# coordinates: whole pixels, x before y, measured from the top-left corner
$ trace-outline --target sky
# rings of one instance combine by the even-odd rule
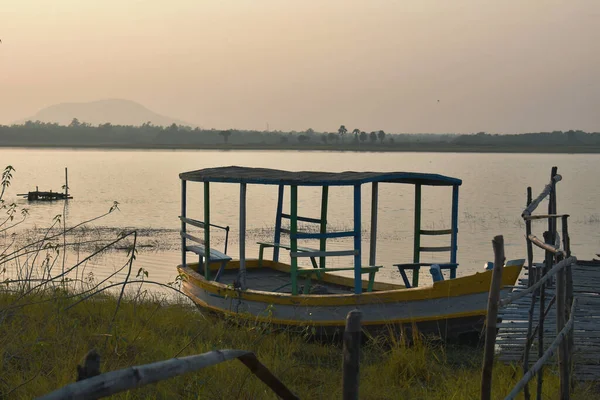
[[[336,131],[341,124],[366,131],[379,130],[396,133],[470,133],[474,132],[511,133],[577,129],[600,132],[600,0],[363,0],[0,0],[0,124],[7,124],[35,114],[40,109],[57,103],[119,98],[137,101],[153,111],[208,128],[227,129],[300,130]]]

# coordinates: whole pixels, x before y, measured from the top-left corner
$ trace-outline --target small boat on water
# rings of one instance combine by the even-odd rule
[[[294,172],[270,169],[231,166],[205,169],[181,173],[181,245],[182,259],[178,269],[183,281],[182,288],[200,307],[222,315],[230,315],[292,328],[308,329],[320,335],[335,335],[343,331],[347,313],[354,309],[362,310],[364,328],[372,331],[402,328],[451,339],[471,338],[482,331],[485,318],[492,271],[488,269],[470,275],[457,277],[458,195],[462,180],[437,174],[406,172]],[[377,282],[376,275],[384,267],[376,262],[379,182],[414,186],[414,232],[412,262],[394,264],[402,278],[402,283]],[[213,182],[238,184],[240,188],[239,215],[239,260],[227,255],[227,243],[223,252],[211,247],[211,230],[223,228],[228,236],[230,227],[211,224],[210,189]],[[258,258],[246,257],[246,197],[248,185],[270,185],[278,190],[273,242],[258,242]],[[423,186],[445,186],[451,188],[451,226],[447,229],[421,230],[421,195]],[[327,221],[329,187],[353,187],[353,214],[352,231],[329,231]],[[319,217],[305,217],[298,214],[298,188],[321,187],[321,208]],[[364,185],[371,185],[371,201],[370,236],[367,263],[363,262],[361,207],[361,190]],[[187,215],[187,182],[202,182],[204,191],[204,212],[203,221]],[[519,276],[524,260],[507,261],[503,273],[503,294],[507,294]],[[345,250],[328,250],[327,240],[337,238],[352,238],[352,248]],[[435,247],[421,245],[422,236],[447,236],[451,245]],[[448,262],[436,263],[422,260],[423,253],[449,253]],[[421,267],[429,267],[433,281],[432,285],[418,286]],[[329,266],[331,257],[352,257],[352,265],[347,267]],[[289,213],[284,212],[284,192],[287,187],[290,191]],[[291,262],[287,264],[278,260],[282,251],[288,251]],[[199,262],[187,263],[187,253],[196,253]],[[202,229],[202,238],[190,234],[189,227]],[[336,275],[341,271],[352,271],[352,277]],[[264,257],[265,249],[272,249],[271,260]],[[299,223],[316,229],[299,229]]]

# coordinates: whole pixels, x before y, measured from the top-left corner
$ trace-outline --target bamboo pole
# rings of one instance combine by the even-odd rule
[[[359,375],[361,324],[362,313],[358,310],[352,310],[347,314],[345,330],[343,336],[343,400],[358,400],[359,396]]]
[[[545,305],[545,289],[546,285],[544,281],[540,287],[540,302],[538,328],[538,359],[542,358],[544,354],[544,323],[545,315],[544,311]],[[542,400],[543,375],[543,365],[539,369],[537,377],[537,387],[536,400]],[[545,263],[542,274],[545,275],[549,272],[553,259],[553,254],[550,250],[546,250],[545,255]],[[544,234],[545,243],[553,243],[552,238],[552,233],[547,230]]]
[[[565,316],[566,312],[565,303],[566,287],[565,270],[563,269],[557,273],[556,282],[556,330],[558,335],[562,331],[565,325]],[[568,340],[563,340],[560,344],[558,354],[559,373],[561,400],[569,400],[569,381],[568,358]]]
[[[41,397],[42,400],[74,399],[96,399],[108,396],[180,375],[195,371],[237,358],[282,399],[299,399],[260,362],[253,353],[240,350],[217,350],[202,354],[179,358],[175,358],[146,365],[136,366],[109,372],[76,382]]]
[[[504,263],[504,243],[503,236],[497,235],[492,241],[495,258],[491,284],[488,301],[486,327],[483,363],[481,385],[481,400],[491,400],[492,377],[495,345],[496,339],[497,316],[498,312],[499,300],[502,283],[502,271]]]
[[[527,248],[528,270],[528,286],[530,286],[534,283],[533,274],[533,244],[527,239],[532,233],[532,224],[531,220],[525,219],[526,231],[526,242]],[[532,199],[532,188],[527,186],[527,206],[531,205]]]

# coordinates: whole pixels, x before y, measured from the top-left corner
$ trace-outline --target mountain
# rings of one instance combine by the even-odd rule
[[[62,125],[68,125],[75,117],[81,122],[85,122],[94,125],[102,124],[108,122],[114,125],[130,125],[139,126],[148,121],[155,125],[164,126],[168,126],[174,123],[178,125],[195,126],[186,122],[158,114],[152,111],[140,104],[132,101],[120,99],[108,99],[83,103],[63,103],[50,106],[41,110],[31,117],[15,122],[21,124],[29,120],[36,121],[58,123]]]

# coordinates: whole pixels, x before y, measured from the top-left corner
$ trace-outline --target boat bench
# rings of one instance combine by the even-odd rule
[[[450,270],[450,278],[453,279],[456,277],[456,270],[459,264],[455,263],[409,263],[405,264],[394,264],[398,269],[400,273],[406,288],[409,288],[418,286],[418,274],[420,270],[420,267],[425,266],[439,265],[440,269],[443,270],[445,269]],[[410,283],[406,274],[406,270],[412,270],[413,274],[413,284]]]
[[[354,267],[341,267],[339,268],[335,267],[333,268],[316,268],[310,269],[306,268],[297,270],[298,275],[307,275],[309,279],[311,274],[317,274],[317,278],[320,279],[320,273],[323,272],[351,271],[354,271]],[[370,266],[366,267],[361,267],[360,272],[362,274],[368,273],[369,277],[367,289],[367,292],[371,292],[373,289],[375,279],[375,275],[379,270],[383,266]],[[308,285],[304,285],[304,290],[305,294],[308,293]]]
[[[211,248],[209,258],[206,263],[207,264],[219,262],[222,263],[214,279],[216,282],[219,279],[227,263],[233,259],[231,257],[215,249]],[[206,248],[200,244],[195,244],[197,245],[186,246],[186,250],[194,253],[199,256],[199,270],[204,267],[203,260],[205,256],[205,252]]]
[[[291,250],[291,245],[287,244],[268,242],[256,242],[259,246],[259,253],[258,266],[262,268],[262,262],[265,248],[282,248],[287,250]],[[297,249],[298,252],[317,252],[320,250],[311,248],[298,246]],[[310,257],[311,263],[314,268],[319,268],[316,261],[315,257]]]

